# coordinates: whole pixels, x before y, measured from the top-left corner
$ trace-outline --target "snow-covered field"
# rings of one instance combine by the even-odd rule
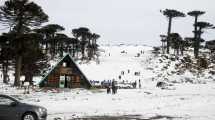
[[[151,52],[152,48],[144,46],[105,46],[101,48],[102,50],[99,62],[82,63],[78,62],[83,72],[85,73],[89,80],[94,80],[98,81],[109,80],[125,81],[132,82],[141,80],[141,88],[133,89],[119,89],[117,94],[114,95],[110,94],[106,94],[106,90],[102,89],[93,89],[89,90],[81,89],[68,89],[54,90],[56,89],[48,90],[36,89],[31,91],[31,94],[23,95],[23,90],[9,87],[0,83],[0,93],[13,95],[17,95],[24,99],[23,101],[29,103],[43,106],[48,109],[48,120],[52,120],[59,117],[65,120],[69,120],[79,118],[97,116],[136,116],[132,119],[161,120],[215,120],[215,89],[214,76],[210,77],[206,75],[202,77],[197,77],[188,72],[183,75],[169,75],[167,70],[163,71],[161,70],[165,62],[159,63]],[[162,78],[173,79],[176,81],[180,81],[183,79],[191,79],[194,81],[197,79],[205,82],[184,83],[186,82],[177,82],[169,86],[165,89],[156,88],[157,81],[161,81]],[[139,76],[134,75],[135,72],[140,72]],[[137,57],[137,53],[141,53],[139,57]],[[122,75],[122,71],[124,71],[125,75]],[[144,51],[143,55],[140,51]],[[168,70],[174,69],[170,67]],[[118,78],[121,74],[121,79]]]

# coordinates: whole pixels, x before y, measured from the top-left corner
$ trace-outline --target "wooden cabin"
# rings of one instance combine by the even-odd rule
[[[89,89],[91,86],[91,84],[83,73],[79,68],[75,62],[74,62],[69,54],[68,54],[62,58],[45,76],[41,81],[39,84],[40,87],[46,87],[63,88],[85,88]]]

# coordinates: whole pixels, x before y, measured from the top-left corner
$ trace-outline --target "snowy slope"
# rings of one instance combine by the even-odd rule
[[[185,72],[183,75],[169,74],[171,71],[175,71],[174,66],[177,62],[171,62],[167,70],[162,68],[169,62],[169,59],[164,59],[161,57],[155,57],[151,52],[152,48],[144,46],[122,46],[104,46],[100,48],[102,51],[99,64],[94,61],[87,63],[77,62],[82,70],[90,80],[96,80],[100,81],[113,79],[120,81],[118,77],[123,70],[125,73],[120,80],[131,81],[136,81],[140,79],[142,85],[141,89],[119,89],[117,94],[114,95],[110,94],[106,94],[106,89],[94,89],[90,90],[78,89],[53,89],[47,90],[36,88],[31,90],[31,94],[23,94],[24,90],[11,87],[8,85],[4,85],[0,82],[0,94],[17,95],[24,99],[23,101],[28,103],[40,105],[46,107],[48,110],[48,120],[52,120],[55,118],[59,117],[65,120],[69,120],[75,118],[98,116],[135,116],[138,118],[153,120],[151,119],[162,120],[170,119],[175,120],[215,120],[214,110],[215,112],[215,84],[213,80],[214,78],[207,74],[199,79],[207,82],[192,84],[189,82],[178,82],[167,88],[169,89],[161,89],[156,87],[157,81],[163,81],[167,78],[166,82],[171,82],[170,80],[174,78],[177,82],[187,78],[196,80],[196,76],[189,72]],[[138,57],[135,57],[141,50],[145,52]],[[135,76],[133,72],[140,72],[140,76]],[[159,62],[159,59],[163,59],[163,63]],[[127,72],[129,68],[130,73]],[[126,51],[123,54],[122,51]]]
[[[116,79],[114,80],[119,80],[119,78],[118,78],[122,71],[126,72],[125,73],[125,74],[126,75],[122,76],[122,79],[130,81],[134,81],[139,79],[134,77],[134,72],[139,72],[145,77],[150,76],[149,72],[144,69],[144,65],[143,61],[149,58],[151,54],[149,50],[153,49],[151,47],[141,46],[108,46],[100,48],[104,51],[99,58],[100,60],[99,64],[95,62],[91,61],[93,62],[86,64],[79,64],[80,67],[84,73],[85,73],[89,80],[96,80],[100,81],[105,80],[111,80]],[[140,50],[144,51],[144,54],[141,54],[140,57],[134,57],[139,53],[142,51]],[[120,53],[124,51],[127,53]],[[130,73],[127,73],[129,69]]]

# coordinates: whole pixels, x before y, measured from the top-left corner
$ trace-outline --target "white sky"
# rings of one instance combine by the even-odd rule
[[[166,34],[167,30],[167,19],[160,13],[160,9],[175,9],[181,11],[185,13],[192,10],[201,10],[206,11],[206,14],[199,19],[215,24],[215,8],[214,10],[215,0],[33,0],[41,5],[45,12],[49,15],[50,23],[54,23],[59,24],[66,28],[65,34],[66,33],[71,37],[71,29],[79,27],[87,27],[91,29],[91,31],[99,34],[102,36],[99,40],[100,43],[133,43],[138,44],[159,45],[160,41],[159,34]],[[179,32],[183,37],[188,36],[193,36],[192,32],[193,28],[192,24],[193,24],[194,19],[188,15],[187,17],[174,20],[172,28],[172,32]],[[211,30],[206,32],[206,33],[203,37],[207,40],[215,39],[215,30]],[[2,5],[4,0],[0,0]]]

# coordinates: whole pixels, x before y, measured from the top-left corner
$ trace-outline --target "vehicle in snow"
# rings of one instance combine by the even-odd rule
[[[24,103],[23,103],[17,99],[11,96],[5,95],[1,95],[0,93],[0,119],[3,120],[46,120],[47,116],[47,112],[46,108],[40,106],[32,105]]]

